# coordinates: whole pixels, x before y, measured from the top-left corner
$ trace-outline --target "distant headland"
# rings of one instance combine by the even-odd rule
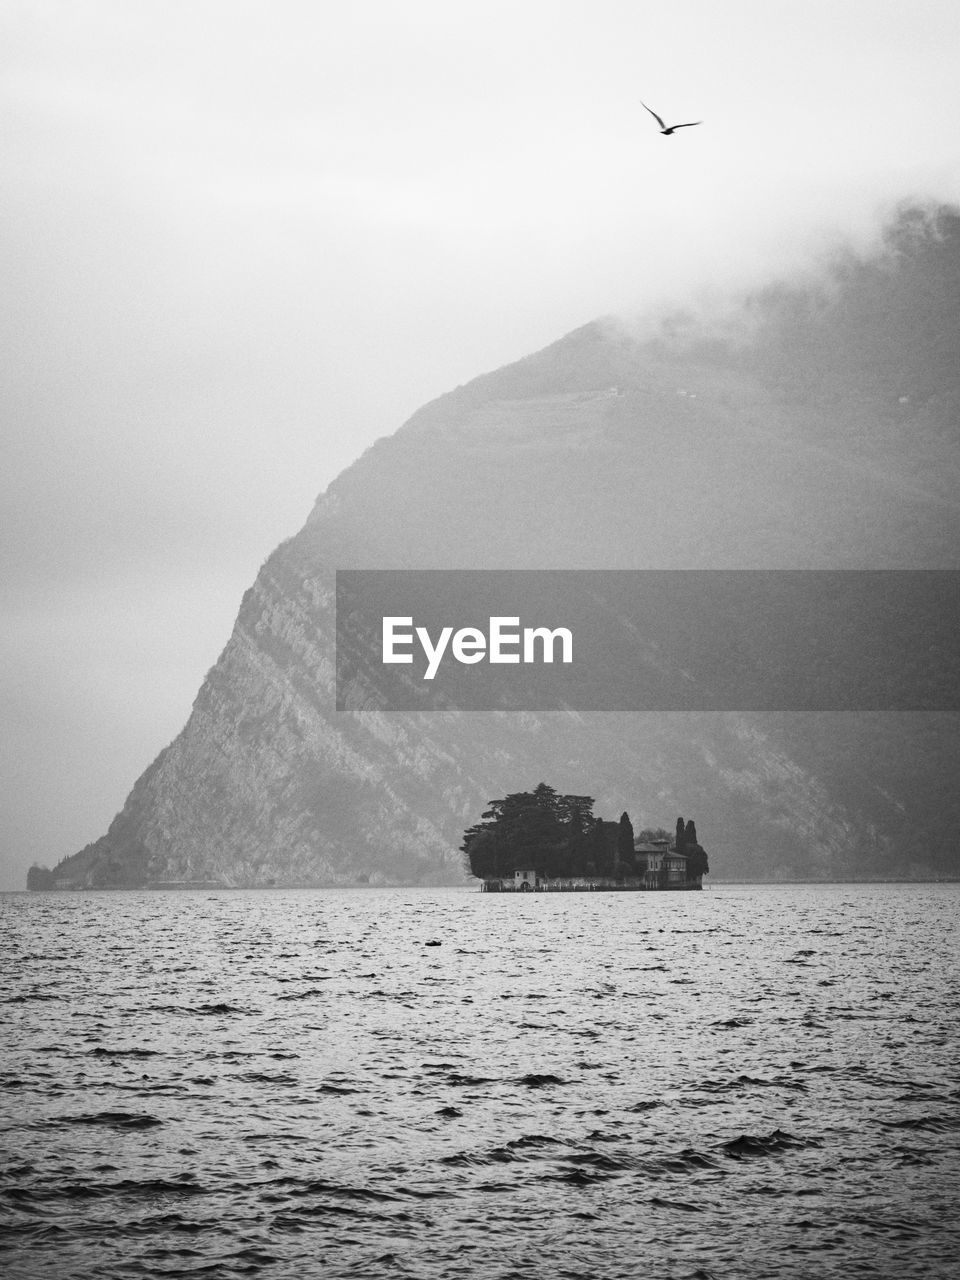
[[[703,875],[709,872],[708,858],[697,837],[695,822],[678,817],[673,835],[663,828],[646,828],[636,836],[629,815],[625,811],[618,821],[607,821],[593,814],[594,798],[583,795],[562,795],[542,781],[533,791],[515,793],[490,802],[479,823],[465,830],[462,846],[468,873],[481,881],[484,892],[575,891],[606,890],[660,891],[701,890]]]

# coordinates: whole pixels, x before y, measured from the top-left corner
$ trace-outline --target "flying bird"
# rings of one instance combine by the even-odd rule
[[[666,126],[662,118],[641,100],[641,104],[654,118],[660,127],[661,134],[669,136],[673,134],[676,129],[698,125],[702,123],[702,121],[680,123],[672,126]]]

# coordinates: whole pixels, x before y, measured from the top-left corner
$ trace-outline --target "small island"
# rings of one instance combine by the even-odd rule
[[[490,802],[481,822],[465,830],[462,848],[469,873],[480,880],[483,892],[561,892],[603,890],[636,891],[673,891],[702,890],[702,877],[709,872],[707,854],[699,843],[694,822],[678,817],[673,835],[663,828],[646,828],[636,835],[627,812],[615,822],[593,815],[594,798],[581,795],[562,795],[542,781],[532,792],[515,793]]]

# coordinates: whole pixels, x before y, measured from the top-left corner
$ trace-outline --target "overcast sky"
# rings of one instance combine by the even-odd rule
[[[688,0],[676,6],[637,0],[402,0],[270,0],[0,0],[2,190],[2,384],[0,720],[0,888],[21,888],[30,862],[52,863],[102,834],[142,770],[183,725],[202,678],[228,638],[241,595],[272,548],[300,527],[318,493],[377,437],[394,431],[421,403],[473,376],[527,354],[597,316],[712,295],[806,264],[843,236],[866,244],[884,210],[906,195],[956,200],[960,194],[960,7],[952,0]],[[703,119],[704,125],[663,139],[639,99],[673,121]]]

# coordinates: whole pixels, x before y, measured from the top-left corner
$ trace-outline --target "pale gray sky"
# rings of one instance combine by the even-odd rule
[[[3,148],[0,331],[3,339],[0,758],[0,888],[19,888],[33,859],[50,864],[103,833],[139,773],[182,726],[200,682],[228,637],[241,595],[274,545],[300,527],[317,493],[377,437],[392,432],[419,404],[470,377],[524,355],[598,315],[719,292],[810,261],[841,236],[866,241],[884,210],[904,196],[960,198],[960,7],[952,0],[689,0],[675,7],[645,0],[357,1],[349,5],[287,0],[0,0],[0,136]],[[672,120],[704,119],[704,126],[662,139],[639,99]]]

